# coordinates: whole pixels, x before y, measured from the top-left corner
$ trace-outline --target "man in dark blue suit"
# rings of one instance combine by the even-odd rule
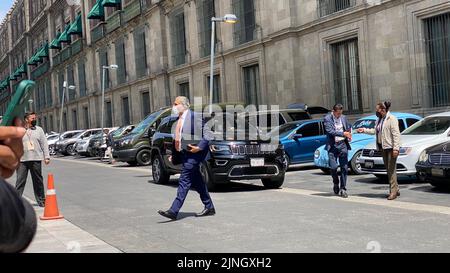
[[[334,187],[333,189],[335,194],[344,198],[348,197],[346,188],[348,168],[348,151],[351,150],[350,142],[352,137],[351,129],[351,125],[343,114],[343,104],[336,104],[333,108],[333,112],[324,118],[324,126],[326,131],[327,139],[326,149],[329,157],[329,163],[333,180]],[[337,173],[338,165],[337,161],[338,159],[341,172],[340,181]]]
[[[182,169],[176,198],[173,203],[170,209],[166,211],[158,211],[159,214],[175,221],[192,185],[197,190],[205,207],[203,211],[197,215],[197,217],[210,216],[215,215],[215,209],[207,188],[206,184],[203,180],[200,170],[200,164],[205,161],[209,153],[209,141],[213,139],[213,134],[210,129],[205,126],[205,122],[201,114],[190,110],[189,100],[185,97],[177,97],[173,106],[173,114],[177,115],[178,117],[174,134],[174,142],[171,160],[175,164],[182,164]]]

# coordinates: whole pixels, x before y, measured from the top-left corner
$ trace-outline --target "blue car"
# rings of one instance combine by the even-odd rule
[[[351,170],[354,174],[362,174],[361,167],[358,161],[364,147],[375,140],[375,136],[366,134],[359,134],[355,132],[359,128],[368,128],[372,129],[375,127],[375,123],[378,118],[374,115],[371,116],[365,117],[360,119],[355,122],[352,128],[354,134],[353,135],[352,142],[350,143],[352,150],[348,153],[349,166]],[[314,164],[318,167],[325,173],[329,173],[330,172],[328,152],[325,150],[325,145],[320,147],[315,151],[314,158]],[[394,111],[393,115],[399,120],[399,126],[401,132],[407,128],[414,124],[418,121],[422,119],[421,117],[413,114],[403,113],[395,113]]]
[[[274,138],[280,137],[279,138],[280,143],[284,146],[288,159],[288,165],[297,164],[314,163],[314,153],[316,149],[326,143],[326,137],[323,120],[301,120],[299,121],[289,122],[278,127],[271,131],[269,135]]]

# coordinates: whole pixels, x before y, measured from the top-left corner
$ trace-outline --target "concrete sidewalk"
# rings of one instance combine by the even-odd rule
[[[87,232],[74,225],[65,219],[48,221],[43,221],[38,218],[43,215],[44,209],[37,206],[36,203],[28,199],[35,209],[38,220],[38,225],[37,232],[33,241],[25,253],[121,253],[122,251],[110,245]]]

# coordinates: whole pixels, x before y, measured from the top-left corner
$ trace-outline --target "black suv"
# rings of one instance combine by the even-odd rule
[[[201,164],[200,170],[207,185],[210,190],[214,190],[218,185],[227,183],[232,180],[244,180],[261,179],[263,184],[266,188],[273,189],[281,187],[284,181],[287,164],[287,160],[283,146],[279,144],[271,144],[269,140],[240,140],[236,140],[239,131],[235,130],[237,124],[233,119],[234,125],[228,128],[216,126],[211,129],[216,136],[222,136],[216,140],[210,142],[210,154],[209,159]],[[174,165],[169,159],[172,153],[173,141],[172,129],[179,118],[173,117],[168,117],[163,120],[153,136],[152,141],[151,159],[152,163],[152,174],[155,183],[167,183],[172,175],[180,173],[181,169],[181,165]],[[229,138],[230,132],[234,132],[234,137]],[[247,132],[245,139],[250,139]]]

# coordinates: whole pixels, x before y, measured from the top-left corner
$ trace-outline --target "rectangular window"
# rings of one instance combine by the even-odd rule
[[[185,12],[181,11],[172,15],[171,20],[171,43],[172,57],[174,65],[177,66],[186,63],[186,52],[187,54],[186,43],[184,13]]]
[[[63,131],[67,131],[69,129],[67,129],[68,127],[67,114],[65,111],[63,114]]]
[[[232,4],[234,13],[239,19],[235,25],[234,23],[234,40],[236,45],[239,45],[248,42],[252,41],[255,37],[254,37],[256,27],[255,18],[255,13],[254,0],[233,0]]]
[[[142,95],[142,117],[144,118],[151,113],[150,102],[150,97],[149,92],[143,92]]]
[[[248,105],[253,105],[258,106],[259,100],[260,88],[259,65],[254,65],[246,67],[243,68],[244,86],[244,93],[245,103]]]
[[[356,5],[356,0],[318,0],[318,5],[319,17],[322,17],[328,15],[347,9]]]
[[[189,82],[183,82],[185,83],[180,83],[178,87],[178,92],[180,96],[184,96],[188,98],[190,98],[190,95]]]
[[[80,61],[78,64],[78,88],[80,95],[80,97],[82,97],[86,96],[87,92],[86,91],[86,86],[85,69],[85,65],[84,61]]]
[[[143,28],[134,32],[134,38],[135,56],[136,72],[137,78],[141,78],[145,76],[147,76],[147,67],[148,69],[147,61],[146,44],[145,37],[146,39],[145,33],[145,29]]]
[[[200,37],[199,45],[200,57],[209,56],[211,51],[211,41],[212,25],[211,18],[215,16],[215,9],[214,0],[201,0],[197,2],[197,11],[198,19],[199,39]]]
[[[89,112],[88,107],[83,107],[83,112],[84,124],[84,128],[86,129],[90,128],[89,116]]]
[[[129,105],[129,101],[128,97],[122,97],[122,125],[129,125],[130,123],[130,116]]]
[[[429,18],[424,20],[425,34],[425,41],[427,52],[427,60],[428,80],[431,107],[441,107],[450,105],[450,13],[448,13]]]
[[[213,80],[213,103],[220,103],[222,99],[221,96],[221,90],[220,75],[214,75]],[[207,84],[208,96],[210,91],[210,89],[209,91],[210,85],[210,78],[211,77],[207,76]]]
[[[62,72],[61,71],[58,75],[58,81],[59,103],[62,103],[62,100],[64,88],[64,81],[65,81],[64,77],[64,73]],[[67,101],[67,97],[65,97],[65,101]],[[64,96],[65,96],[68,94],[66,93]]]
[[[52,80],[48,79],[46,81],[46,91],[45,89],[46,95],[46,105],[47,107],[51,107],[53,105],[52,90],[51,81]]]
[[[358,39],[355,38],[337,43],[332,45],[333,78],[335,101],[344,104],[344,110],[348,113],[362,113],[362,98],[360,80],[358,45]]]
[[[77,111],[78,110],[74,109],[72,111],[72,118],[73,130],[77,130],[78,128],[78,118]]]
[[[100,78],[102,82],[100,83],[102,86],[103,82],[103,67],[109,65],[108,58],[108,53],[106,49],[104,50],[99,51],[99,55],[100,69],[101,73]],[[110,70],[106,69],[105,74],[104,85],[105,83],[105,89],[108,89],[109,87],[109,71]]]
[[[120,86],[120,84],[124,84],[126,82],[127,74],[126,67],[125,44],[123,40],[119,41],[116,41],[115,45],[116,59],[116,64],[118,65],[117,74],[117,82]]]
[[[54,131],[53,124],[53,115],[50,115],[50,122],[49,127],[48,127],[50,131]]]
[[[111,101],[109,101],[105,103],[106,111],[105,123],[105,127],[112,127],[113,125],[112,107],[112,105]]]
[[[75,84],[74,79],[74,75],[73,66],[71,65],[67,67],[67,77],[68,87],[70,86],[74,86]],[[76,89],[74,90],[67,88],[68,90],[69,97],[69,101],[75,100],[76,96]]]

